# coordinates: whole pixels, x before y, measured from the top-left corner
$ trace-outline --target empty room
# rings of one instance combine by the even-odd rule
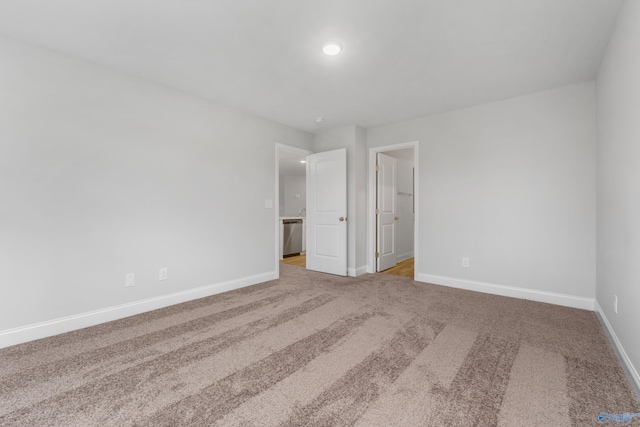
[[[0,14],[0,426],[559,426],[640,425],[640,62],[640,0],[472,0],[228,1],[2,0]]]

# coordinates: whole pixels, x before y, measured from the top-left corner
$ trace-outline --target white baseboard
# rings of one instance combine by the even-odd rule
[[[11,329],[0,331],[0,348],[6,347],[79,329],[161,308],[196,299],[276,279],[276,272],[270,272],[229,281],[165,295],[74,315]]]
[[[504,285],[493,284],[467,280],[426,274],[418,273],[415,279],[417,281],[429,283],[456,288],[497,295],[548,303],[563,306],[593,311],[595,299],[530,289],[513,287]]]
[[[414,257],[414,251],[410,251],[405,253],[397,255],[396,258],[396,262],[400,262]]]
[[[640,389],[640,376],[637,370],[628,356],[617,336],[613,328],[604,312],[599,304],[597,300],[595,302],[595,310],[600,316],[600,317],[604,323],[606,328],[613,340],[616,348],[636,384],[637,388]]]
[[[348,276],[352,277],[356,277],[367,273],[367,270],[368,266],[362,266],[358,268],[348,268],[347,273]]]

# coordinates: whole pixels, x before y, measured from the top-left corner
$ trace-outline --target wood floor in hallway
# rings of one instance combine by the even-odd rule
[[[281,259],[281,263],[301,267],[306,267],[306,255],[294,255],[296,256],[291,256]]]
[[[386,274],[395,275],[399,276],[404,277],[414,278],[414,259],[413,257],[403,261],[398,262],[396,266],[388,269],[379,273]]]

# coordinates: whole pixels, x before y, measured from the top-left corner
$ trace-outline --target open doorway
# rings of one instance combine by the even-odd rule
[[[306,168],[305,161],[307,155],[312,154],[310,151],[276,143],[276,179],[275,186],[276,190],[275,199],[277,208],[275,213],[276,231],[276,273],[279,278],[280,263],[284,258],[289,264],[305,266],[305,242],[306,192]]]
[[[418,142],[411,142],[369,149],[369,199],[368,264],[370,273],[381,272],[415,278],[415,265],[414,260],[417,254],[418,206],[417,200],[418,174]]]
[[[276,143],[276,198],[278,209],[275,216],[276,222],[276,278],[280,273],[280,262],[287,255],[283,250],[286,246],[286,226],[291,226],[287,222],[292,220],[301,222],[302,232],[298,234],[302,240],[301,251],[295,255],[305,257],[304,267],[315,271],[343,276],[348,275],[347,262],[347,148],[342,148],[316,153]],[[293,173],[285,167],[301,164],[305,167],[304,179],[306,184],[304,189],[299,184],[296,191],[288,192],[285,186],[287,181],[285,173]],[[294,204],[294,210],[287,210],[287,197],[306,200],[305,204]],[[294,264],[301,266],[302,262]],[[304,198],[301,191],[305,192]]]

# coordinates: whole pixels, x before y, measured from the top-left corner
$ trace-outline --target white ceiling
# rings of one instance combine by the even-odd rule
[[[279,175],[284,176],[306,176],[306,164],[301,163],[301,160],[305,160],[306,156],[304,155],[291,152],[283,150],[280,150],[279,155]]]
[[[406,160],[413,161],[415,157],[413,148],[405,148],[403,149],[394,150],[383,152],[387,155],[400,160]]]
[[[621,0],[159,0],[0,0],[0,33],[40,45],[271,119],[304,130],[312,132],[343,125],[376,126],[594,79]],[[320,51],[321,44],[332,38],[344,44],[343,54],[329,58]],[[323,115],[325,124],[318,127],[313,118]]]

